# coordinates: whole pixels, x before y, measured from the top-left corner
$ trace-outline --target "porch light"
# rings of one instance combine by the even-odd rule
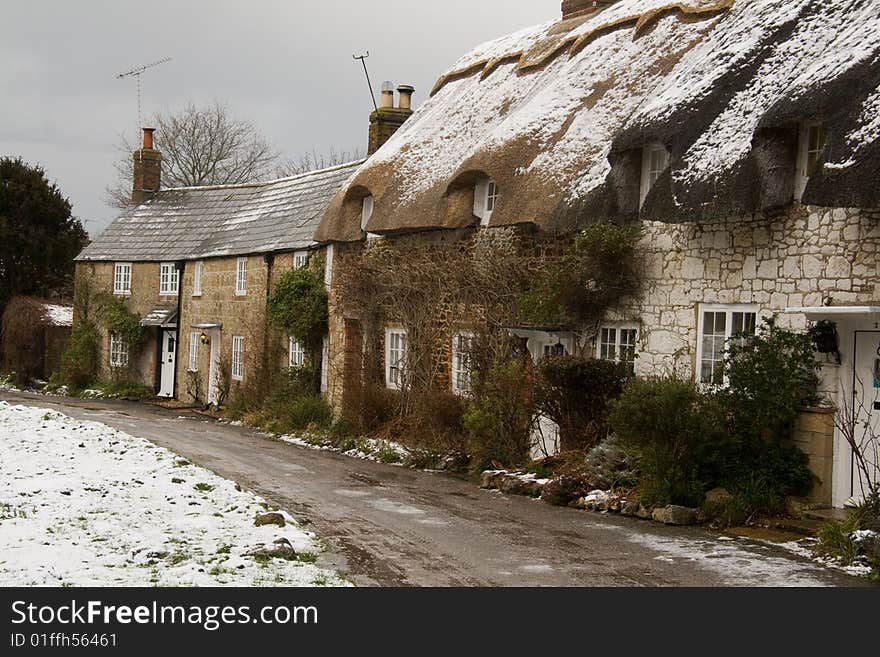
[[[210,342],[210,340],[208,336],[205,332],[202,332],[200,336],[200,340],[201,344],[206,345]]]

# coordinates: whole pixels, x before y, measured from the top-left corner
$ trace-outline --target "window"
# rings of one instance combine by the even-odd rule
[[[374,197],[371,195],[364,198],[362,204],[362,209],[361,224],[362,230],[366,231],[367,224],[373,213],[374,207]]]
[[[809,179],[813,174],[824,151],[826,142],[826,137],[824,129],[821,123],[811,122],[802,124],[800,132],[798,155],[798,164],[796,174],[795,198],[800,202]]]
[[[290,336],[289,341],[289,368],[297,368],[302,367],[305,363],[305,351],[301,343],[300,343]]]
[[[294,269],[301,269],[306,267],[308,263],[309,255],[306,251],[294,253]]]
[[[232,362],[231,366],[232,370],[231,374],[233,380],[239,381],[243,380],[244,368],[243,358],[244,354],[244,336],[233,336],[232,358]]]
[[[484,180],[477,183],[475,187],[475,191],[474,214],[481,219],[480,225],[486,226],[490,223],[491,216],[497,204],[500,193],[498,186],[493,180]]]
[[[661,144],[652,144],[644,147],[642,162],[642,173],[640,191],[640,208],[644,203],[648,194],[662,173],[668,168],[669,162],[669,154],[665,147]]]
[[[244,296],[247,292],[247,258],[238,258],[236,270],[236,289],[235,294],[238,296]]]
[[[624,364],[629,374],[633,376],[635,369],[636,350],[638,337],[638,329],[630,326],[613,327],[609,326],[603,326],[600,331],[597,353],[598,358]]]
[[[122,368],[127,366],[129,361],[129,348],[127,342],[116,332],[110,333],[110,366],[113,368]]]
[[[453,337],[452,346],[452,389],[454,394],[468,396],[471,394],[472,384],[472,373],[471,356],[473,345],[473,334],[469,333],[458,333]]]
[[[699,381],[704,384],[713,385],[723,385],[725,381],[725,358],[727,342],[732,339],[740,340],[755,335],[757,322],[758,310],[753,306],[701,306],[700,311],[698,331],[697,358],[699,369]]]
[[[405,372],[407,352],[407,335],[405,330],[399,329],[394,329],[386,331],[386,381],[387,387],[394,389],[400,389],[404,386],[405,380]]]
[[[178,294],[179,288],[179,272],[176,267],[175,263],[162,263],[160,267],[160,295],[174,295]]]
[[[188,370],[191,372],[198,372],[199,354],[199,348],[201,337],[201,333],[197,331],[190,333],[189,358],[189,365]]]
[[[131,271],[132,267],[131,263],[115,263],[114,280],[114,294],[119,295],[129,295],[131,292]]]
[[[194,266],[193,295],[193,296],[197,297],[202,295],[202,285],[203,261],[197,261]]]

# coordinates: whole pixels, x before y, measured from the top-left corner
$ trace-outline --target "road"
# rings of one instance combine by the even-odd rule
[[[339,569],[358,585],[408,586],[860,586],[866,582],[820,566],[773,545],[718,535],[699,528],[672,528],[633,519],[553,507],[539,501],[480,490],[474,483],[444,474],[423,472],[351,458],[334,452],[300,448],[274,440],[255,431],[149,405],[109,400],[82,400],[0,391],[0,399],[15,403],[54,409],[81,420],[100,422],[151,441],[240,484],[293,515],[328,542],[322,565]]]

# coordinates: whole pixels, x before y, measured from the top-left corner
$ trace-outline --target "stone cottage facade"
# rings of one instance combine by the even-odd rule
[[[567,0],[561,18],[479,46],[439,79],[430,97],[401,129],[359,169],[330,202],[315,239],[337,250],[337,276],[347,259],[381,240],[396,245],[437,240],[478,240],[490,232],[518,235],[524,244],[553,243],[598,220],[643,226],[644,294],[610,314],[585,346],[554,330],[511,330],[526,341],[532,356],[579,349],[607,358],[632,360],[636,375],[681,374],[705,385],[724,385],[724,344],[735,334],[759,331],[762,318],[776,316],[782,325],[804,328],[814,320],[832,319],[839,330],[841,363],[826,364],[823,387],[839,419],[880,427],[880,292],[876,291],[880,193],[875,183],[880,164],[880,17],[870,3],[842,0],[818,3],[807,0],[624,0],[598,3]],[[835,413],[825,408],[806,412],[798,437],[822,483],[816,492],[816,503],[839,506],[860,493],[859,473],[852,467],[852,450],[835,425]],[[337,304],[331,305],[330,388],[338,408],[346,405],[346,390],[356,386],[360,345],[357,323]],[[385,334],[386,383],[394,387],[393,372],[406,357],[406,328],[389,321]],[[448,390],[456,390],[455,334],[449,330]],[[859,409],[852,410],[853,387],[859,387]]]
[[[329,273],[332,262],[332,249],[317,246],[312,235],[329,200],[359,166],[358,162],[260,184],[160,190],[161,155],[152,148],[152,131],[145,130],[144,148],[136,152],[133,200],[138,204],[125,211],[77,257],[76,282],[91,282],[91,288],[123,299],[128,310],[140,317],[148,337],[134,364],[127,345],[115,335],[102,331],[101,378],[109,379],[122,368],[133,372],[140,382],[154,389],[157,395],[187,402],[220,403],[253,375],[257,365],[269,350],[285,365],[303,365],[305,351],[292,340],[269,331],[266,320],[267,299],[280,275],[293,268],[307,266],[311,258],[321,257]]]

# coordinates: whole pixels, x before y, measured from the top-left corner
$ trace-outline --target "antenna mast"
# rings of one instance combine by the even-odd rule
[[[368,85],[370,91],[371,99],[373,103],[375,111],[378,111],[378,107],[376,101],[375,96],[366,64],[366,60],[370,55],[369,51],[367,51],[361,55],[353,55],[353,59],[360,60],[363,66]]]
[[[171,61],[171,58],[166,57],[160,60],[131,70],[117,75],[117,79],[122,79],[128,77],[135,77],[137,81],[138,122],[138,129],[143,128],[142,101],[142,92],[141,77],[143,73],[152,68]]]

